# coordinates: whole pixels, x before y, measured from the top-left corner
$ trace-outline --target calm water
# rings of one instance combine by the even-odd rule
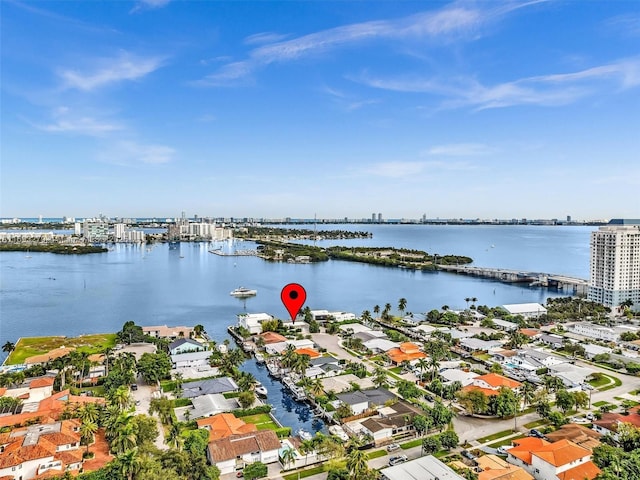
[[[208,333],[219,342],[225,340],[227,326],[236,322],[236,314],[243,312],[267,312],[284,318],[287,314],[280,301],[280,290],[286,283],[297,282],[307,289],[307,304],[313,309],[343,310],[356,313],[389,303],[396,308],[399,297],[407,298],[407,311],[423,312],[446,304],[455,309],[465,307],[464,297],[477,297],[480,304],[494,305],[525,302],[545,302],[547,297],[563,294],[549,290],[517,286],[446,273],[424,273],[337,261],[308,265],[269,263],[255,257],[221,257],[208,252],[212,245],[183,243],[179,250],[169,250],[167,243],[148,247],[118,245],[106,254],[67,256],[40,253],[6,252],[0,253],[0,344],[26,336],[79,334],[117,331],[128,319],[142,325],[204,325]],[[560,273],[588,279],[589,257],[589,234],[596,227],[360,225],[340,225],[340,229],[373,231],[373,239],[319,242],[318,245],[391,246],[419,249],[444,255],[449,253],[472,256],[475,265]],[[252,361],[245,364],[264,384],[282,422],[297,429],[318,430],[322,426],[314,421],[305,405],[295,402],[281,392],[279,382],[274,382]],[[228,293],[239,285],[258,289],[258,296],[242,301]],[[252,243],[236,243],[237,248],[252,248]]]

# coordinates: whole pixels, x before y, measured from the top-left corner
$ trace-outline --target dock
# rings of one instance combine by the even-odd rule
[[[466,266],[438,265],[439,270],[455,273],[497,280],[506,283],[525,283],[529,286],[534,287],[545,287],[563,290],[579,295],[587,295],[589,283],[588,280],[557,274],[505,269]]]
[[[214,249],[209,251],[208,249],[209,253],[215,254],[219,256],[233,256],[231,257],[240,256],[257,256],[258,254],[257,250],[250,249],[236,250],[232,252],[225,252],[220,249]]]

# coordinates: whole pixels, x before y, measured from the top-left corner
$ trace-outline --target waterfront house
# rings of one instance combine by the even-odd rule
[[[215,394],[219,394],[238,391],[239,387],[231,377],[221,377],[220,378],[216,378],[187,382],[182,385],[183,394],[182,395],[183,398],[194,398],[202,395]]]
[[[600,473],[600,469],[591,461],[591,451],[565,439],[552,443],[542,439],[533,437],[514,440],[514,447],[508,450],[507,461],[512,464],[523,468],[537,480],[592,480]]]
[[[564,337],[554,334],[542,334],[538,339],[541,344],[547,345],[554,349],[561,349],[564,345]]]
[[[203,428],[209,431],[209,441],[217,440],[234,435],[256,432],[258,428],[253,424],[249,424],[229,413],[221,413],[210,417],[201,419],[196,421],[198,428]]]
[[[237,315],[238,322],[238,326],[246,329],[253,335],[262,333],[262,321],[269,321],[275,319],[272,315],[265,313],[245,313]]]
[[[226,398],[221,394],[211,394],[204,394],[199,396],[191,397],[192,406],[176,408],[176,415],[181,417],[181,419],[185,417],[185,412],[189,411],[189,419],[197,419],[211,416],[241,408],[237,398]]]
[[[381,480],[431,480],[435,479],[444,480],[464,480],[464,477],[455,472],[441,461],[431,455],[427,455],[397,465],[384,468],[380,470]]]
[[[159,326],[142,326],[142,330],[144,334],[157,338],[164,338],[172,340],[180,338],[189,338],[193,336],[193,328],[185,326],[177,326],[169,327],[166,325],[161,325]]]
[[[547,313],[547,309],[542,305],[538,303],[522,303],[520,304],[512,304],[502,305],[502,309],[503,308],[508,311],[510,315],[519,315],[525,318],[537,318],[541,315]]]
[[[30,378],[26,379],[18,385],[11,386],[11,387],[2,389],[0,396],[19,398],[24,403],[38,402],[53,395],[53,387],[55,379],[55,375],[45,375],[45,376]]]
[[[207,458],[209,462],[219,468],[221,475],[229,474],[242,469],[247,465],[257,462],[268,464],[279,461],[278,451],[281,445],[279,439],[273,430],[262,430],[260,431],[232,435],[224,438],[209,442],[207,449]]]
[[[350,406],[355,416],[366,411],[385,404],[388,400],[397,400],[398,397],[386,389],[380,388],[365,390],[342,393],[337,395],[337,402],[341,402]]]
[[[195,351],[197,352],[183,353],[171,356],[172,369],[189,368],[209,367],[209,357],[211,356],[211,352],[207,351]]]
[[[352,374],[345,374],[347,375],[342,375],[331,377],[322,378],[321,382],[323,386],[323,390],[326,392],[332,391],[336,393],[344,392],[352,389],[352,383],[358,384],[361,389],[368,389],[373,387],[374,385],[371,377],[360,378]]]
[[[267,345],[277,343],[286,342],[287,338],[277,333],[268,331],[270,332],[265,332],[260,334],[259,336],[263,339],[265,345]]]
[[[265,350],[268,354],[273,355],[280,355],[289,345],[293,345],[297,349],[315,349],[315,345],[313,341],[308,339],[303,339],[299,340],[286,340],[283,342],[274,343],[265,345]]]
[[[169,344],[169,351],[170,355],[178,355],[184,353],[197,352],[206,350],[205,346],[199,342],[189,338],[183,338],[176,340]]]

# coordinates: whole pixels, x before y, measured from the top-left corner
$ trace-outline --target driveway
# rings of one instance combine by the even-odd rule
[[[153,393],[157,391],[157,387],[146,384],[139,376],[137,382],[137,390],[131,390],[131,394],[135,402],[135,415],[141,414],[150,415],[149,412],[150,402],[153,397]],[[159,434],[154,443],[156,447],[162,450],[166,450],[168,448],[164,442],[165,438],[164,433],[164,429],[157,416],[153,416],[156,420]]]

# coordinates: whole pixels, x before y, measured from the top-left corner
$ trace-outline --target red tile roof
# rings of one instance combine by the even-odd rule
[[[482,375],[475,378],[474,380],[482,380],[491,386],[495,388],[503,387],[512,388],[517,388],[521,386],[521,383],[510,379],[504,376],[494,373],[490,373],[488,374]]]
[[[591,480],[595,478],[601,471],[592,461],[589,461],[584,463],[558,474],[559,480]]]
[[[29,388],[33,389],[34,388],[39,388],[53,386],[54,382],[54,377],[40,377],[42,378],[37,378],[31,381],[29,385]]]
[[[209,428],[209,441],[212,441],[228,437],[235,434],[243,434],[257,431],[257,427],[253,424],[249,424],[229,413],[223,413],[206,418],[197,420],[196,422],[199,428]]]

